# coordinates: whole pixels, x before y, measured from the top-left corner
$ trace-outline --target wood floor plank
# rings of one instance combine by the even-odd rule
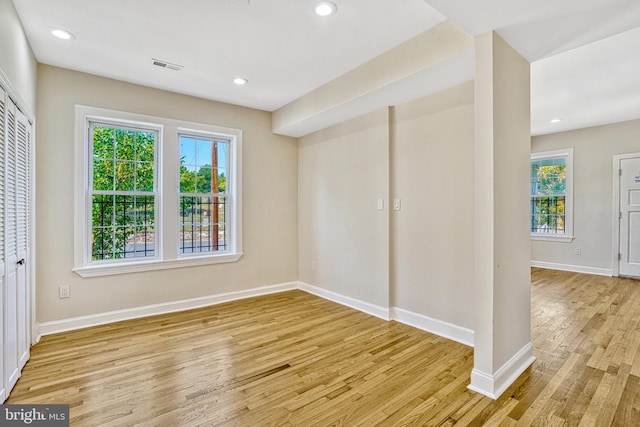
[[[32,357],[6,403],[68,403],[73,426],[306,426],[480,426],[551,425],[640,426],[640,281],[538,269],[532,269],[532,338],[536,360],[497,401],[467,390],[473,362],[473,349],[396,322],[388,322],[297,290],[182,312],[93,327],[44,337],[32,350]]]
[[[625,387],[612,422],[612,425],[617,426],[640,426],[640,378],[630,375],[627,380]]]
[[[523,426],[531,425],[534,420],[540,417],[544,412],[545,407],[550,400],[557,389],[573,370],[577,362],[580,358],[580,355],[576,353],[572,353],[560,370],[553,376],[546,386],[536,398],[533,403],[519,420],[517,424]]]

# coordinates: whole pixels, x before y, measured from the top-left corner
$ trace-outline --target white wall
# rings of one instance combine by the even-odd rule
[[[537,152],[568,148],[574,148],[574,231],[575,239],[569,243],[540,241],[531,241],[531,258],[534,264],[538,262],[555,264],[560,268],[574,269],[604,274],[611,274],[613,249],[612,198],[613,156],[617,154],[640,152],[640,120],[626,122],[546,135],[532,137],[532,152]],[[581,248],[581,255],[575,255],[575,248]]]
[[[29,43],[26,38],[12,0],[0,0],[0,68],[18,93],[21,99],[16,101],[24,102],[24,107],[29,108],[28,114],[35,114],[36,108],[36,86],[37,64]]]
[[[391,157],[391,198],[401,198],[401,211],[391,211],[391,250],[392,306],[468,328],[473,328],[474,211],[473,207],[474,193],[473,179],[474,107],[473,81],[396,107],[392,124]]]
[[[162,91],[44,65],[40,65],[38,77],[37,215],[37,310],[39,323],[191,298],[201,297],[297,280],[297,147],[295,139],[271,134],[271,113],[229,105]],[[244,255],[237,263],[233,263],[84,279],[73,273],[73,215],[74,107],[77,104],[243,129],[243,229]],[[58,285],[70,284],[71,299],[58,299]]]
[[[308,284],[379,307],[388,308],[389,304],[389,218],[388,214],[389,172],[388,154],[389,144],[388,111],[383,109],[304,137],[299,140],[298,158],[299,182],[299,280]],[[384,199],[384,210],[377,210],[377,198]],[[311,262],[317,262],[315,272],[311,268]]]

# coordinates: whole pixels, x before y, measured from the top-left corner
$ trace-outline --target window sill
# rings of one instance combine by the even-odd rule
[[[75,268],[72,271],[84,278],[114,275],[152,271],[179,268],[225,263],[236,262],[242,257],[243,253],[234,253],[232,254],[227,254],[211,256],[194,256],[171,260],[162,260],[144,261],[132,263],[112,264],[105,264],[94,266]]]
[[[538,241],[559,242],[568,243],[573,242],[574,238],[573,236],[561,235],[562,236],[547,235],[531,234],[531,240],[534,241]]]

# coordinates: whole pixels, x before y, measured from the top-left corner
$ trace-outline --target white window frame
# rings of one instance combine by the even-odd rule
[[[223,260],[227,257],[234,258],[234,254],[242,251],[237,247],[242,242],[237,237],[241,231],[239,227],[241,219],[237,214],[241,200],[238,199],[241,189],[238,188],[239,182],[238,170],[240,170],[240,163],[238,159],[241,153],[239,151],[241,136],[235,133],[205,131],[197,129],[185,128],[178,128],[178,143],[176,144],[178,153],[177,176],[178,203],[176,207],[179,211],[180,183],[180,136],[191,136],[212,139],[224,140],[228,142],[227,160],[225,166],[228,192],[224,195],[227,199],[226,217],[227,221],[225,225],[229,242],[225,251],[207,252],[185,253],[180,254],[178,244],[176,248],[179,258],[186,259],[208,258],[213,257]],[[179,234],[180,230],[178,224],[176,241],[179,242]]]
[[[80,105],[76,105],[74,205],[74,272],[83,277],[90,277],[158,270],[238,261],[243,256],[242,247],[242,130],[211,125],[124,112]],[[95,121],[159,130],[155,156],[157,187],[156,195],[158,207],[155,212],[156,242],[156,257],[130,258],[96,262],[91,262],[91,224],[89,199],[90,171],[89,163],[93,157],[90,151],[88,125]],[[229,188],[229,241],[228,250],[223,252],[203,253],[192,256],[182,256],[178,255],[179,211],[179,132],[221,135],[229,142],[227,181]]]
[[[574,240],[573,227],[573,219],[574,215],[573,202],[573,148],[566,149],[531,153],[530,161],[564,157],[566,165],[565,200],[565,232],[561,234],[553,234],[530,232],[531,240],[561,242],[570,242]],[[531,201],[531,193],[529,196]]]
[[[162,139],[162,125],[132,121],[85,115],[85,138],[87,150],[86,178],[87,182],[85,202],[85,228],[86,232],[84,265],[93,266],[133,263],[158,260],[162,259],[162,228],[157,226],[160,219],[157,214],[161,212],[162,200],[162,195],[159,184],[160,170],[159,165],[161,164],[159,150]],[[93,144],[90,129],[93,124],[106,125],[118,128],[153,131],[157,135],[154,144],[154,190],[148,194],[136,194],[136,196],[150,195],[154,196],[154,229],[155,241],[154,256],[101,260],[92,260],[92,249],[89,241],[92,234],[92,220],[91,216],[93,189],[93,168],[92,164],[93,154]]]

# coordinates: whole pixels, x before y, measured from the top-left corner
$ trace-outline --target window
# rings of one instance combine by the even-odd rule
[[[213,135],[206,137],[187,135],[180,135],[180,211],[179,215],[180,223],[179,254],[187,254],[226,251],[227,247],[226,221],[227,205],[228,199],[226,195],[227,182],[226,178],[228,146],[229,142]]]
[[[91,261],[96,262],[108,260],[156,257],[155,244],[157,240],[155,228],[155,215],[158,201],[155,156],[158,133],[156,129],[129,127],[113,123],[89,121],[89,144],[91,153],[89,194],[91,218]]]
[[[241,198],[241,172],[242,134],[241,130],[81,106],[76,106],[76,149],[74,271],[84,277],[237,261],[242,255]]]
[[[531,155],[530,206],[530,230],[533,238],[538,238],[560,240],[571,240],[573,236],[572,221],[572,179],[573,149],[559,151],[535,153]]]

